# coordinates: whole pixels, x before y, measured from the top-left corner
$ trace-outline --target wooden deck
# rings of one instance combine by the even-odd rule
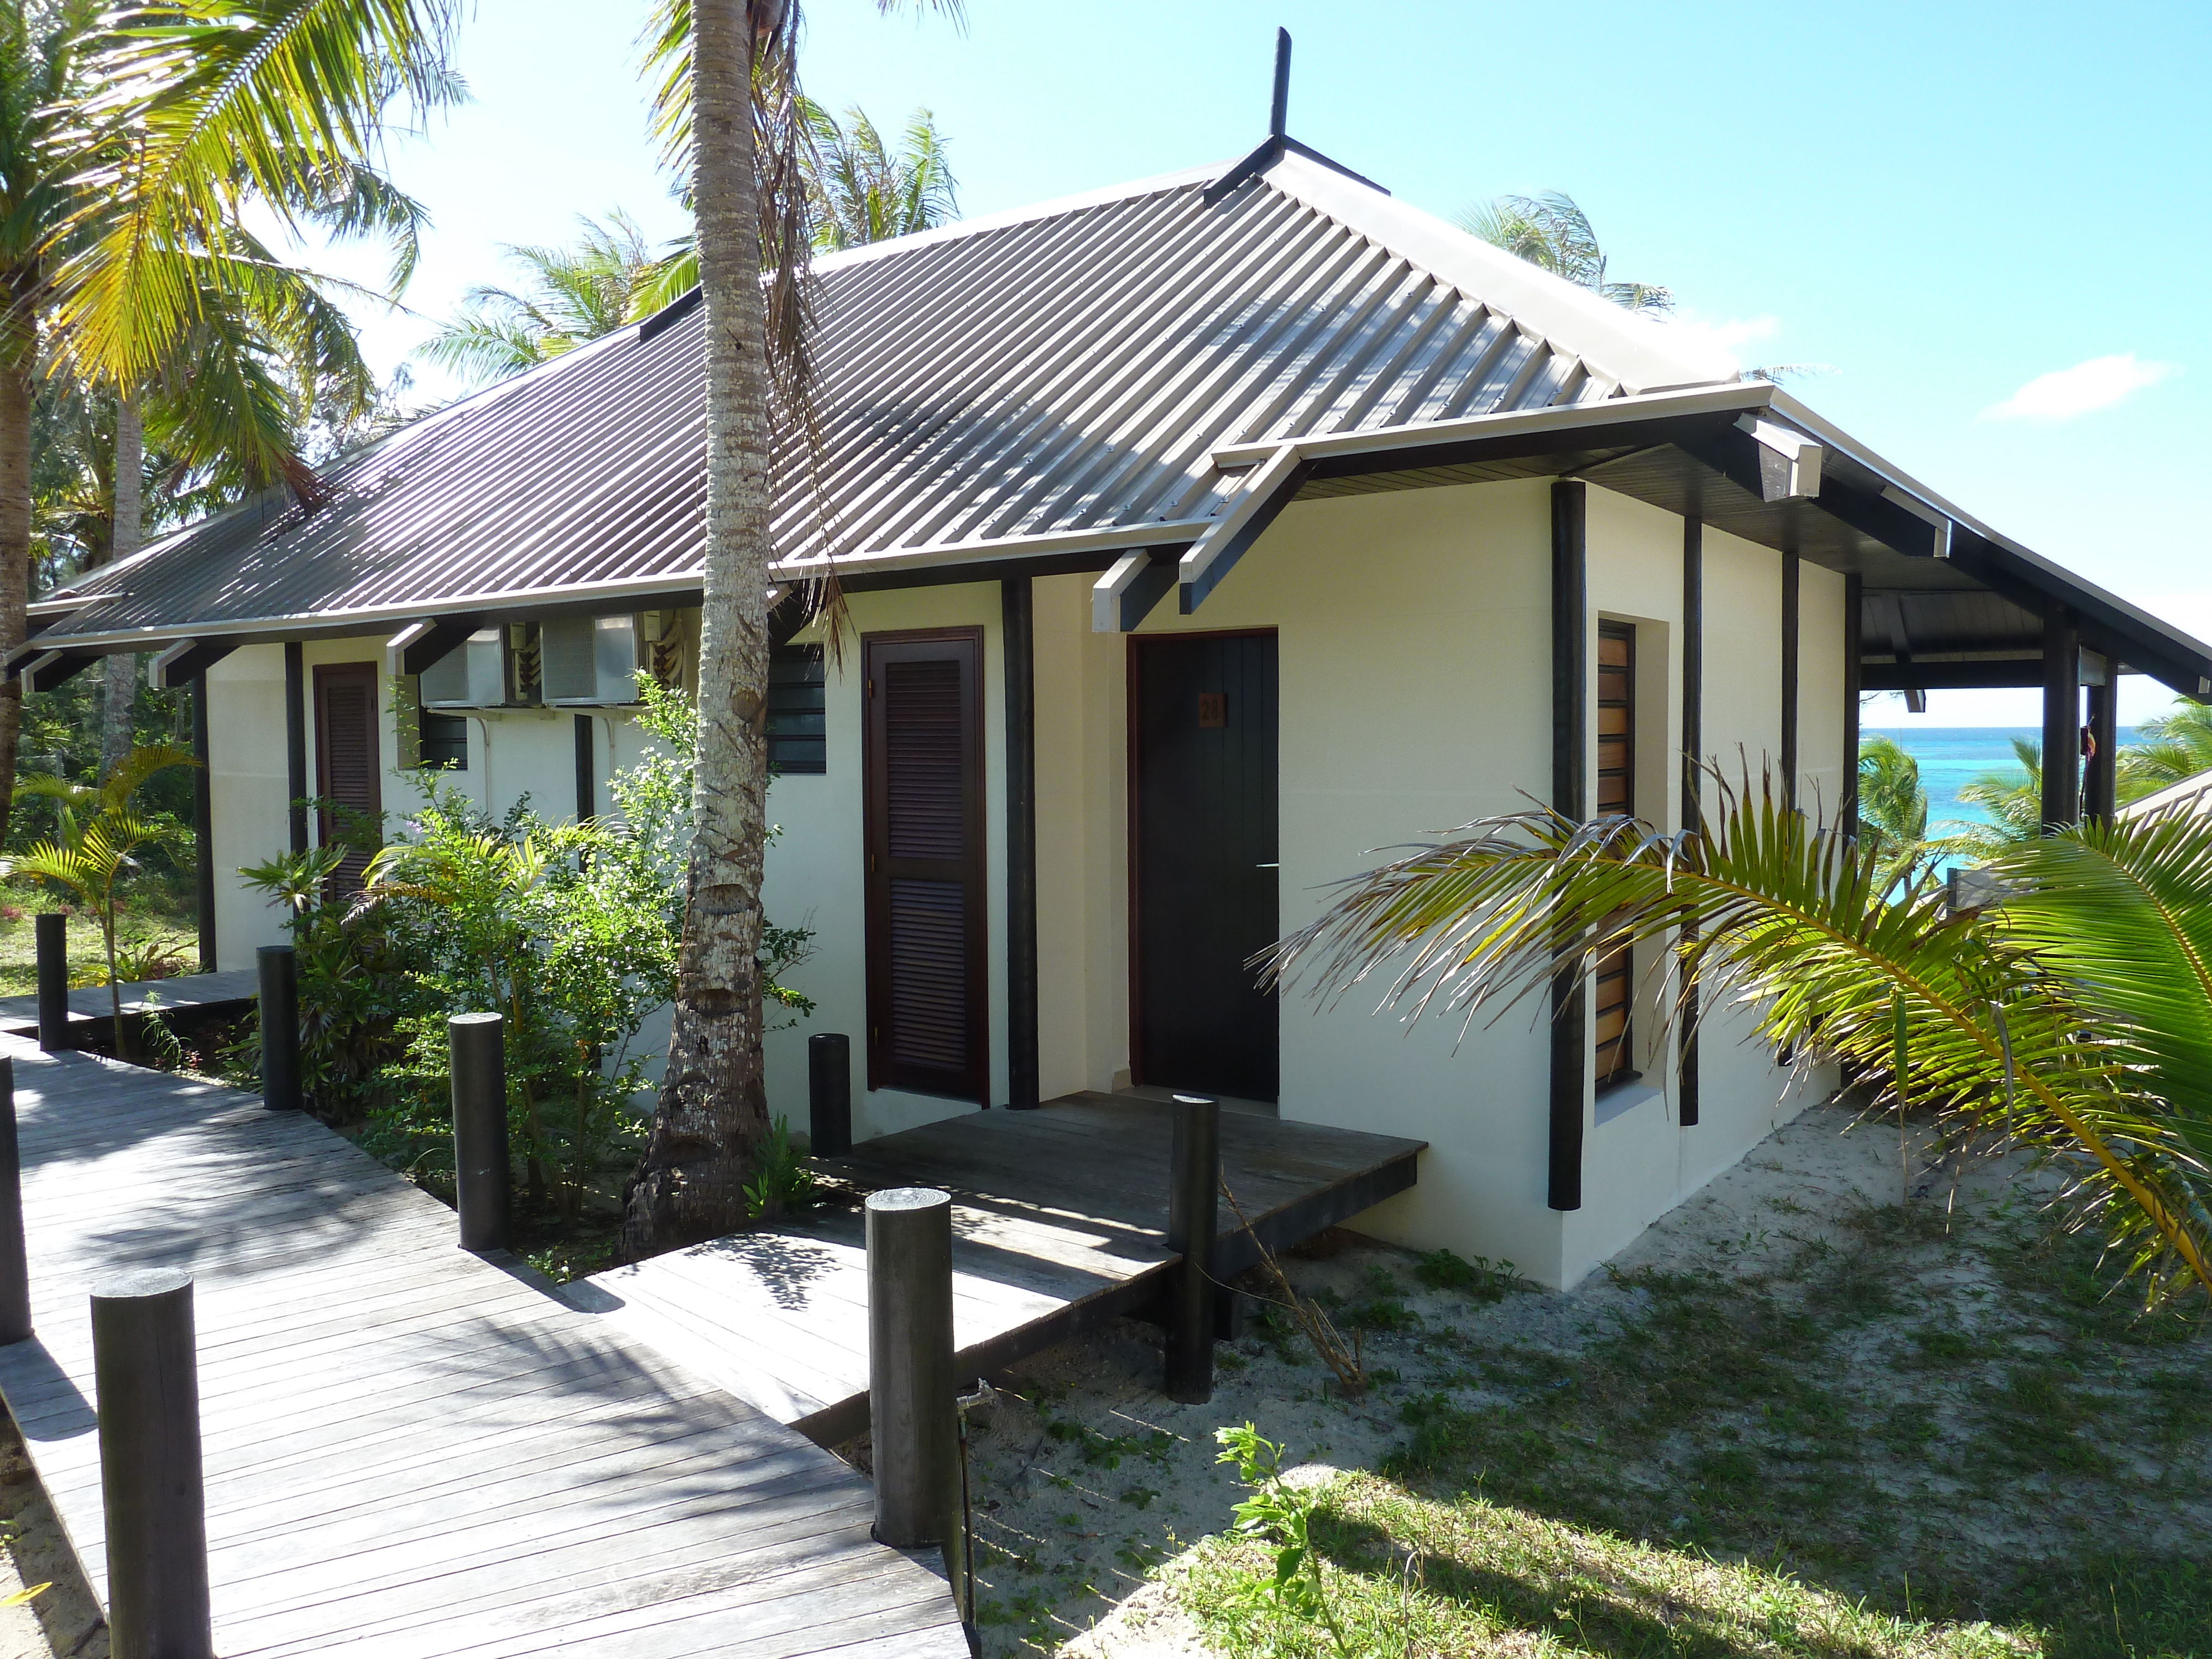
[[[244,1007],[258,1000],[258,969],[251,968],[124,985],[120,988],[125,1019],[150,1013],[206,1012]],[[112,1008],[109,990],[104,986],[71,988],[69,999],[71,1027],[112,1020]],[[36,1036],[38,999],[33,995],[0,998],[0,1035]]]
[[[849,1157],[822,1166],[861,1191],[914,1185],[942,1188],[954,1194],[956,1338],[963,1382],[1144,1306],[1176,1258],[1165,1247],[1170,1127],[1164,1103],[1085,1093],[1028,1112],[980,1111],[864,1143]],[[749,1403],[829,1446],[864,1431],[867,1419],[866,1281],[860,1213],[825,1208],[795,1222],[718,1241],[578,1281],[563,1293]],[[1270,1249],[1299,1242],[1413,1184],[1421,1142],[1224,1111],[1220,1125],[1227,1184]],[[1255,1263],[1256,1253],[1224,1205],[1215,1261],[1224,1279]]]
[[[36,1338],[0,1351],[0,1389],[97,1595],[106,1592],[87,1286],[97,1271],[125,1265],[179,1265],[195,1274],[216,1645],[227,1658],[339,1654],[370,1659],[678,1658],[687,1656],[951,1659],[968,1651],[943,1580],[871,1540],[872,1490],[850,1468],[626,1334],[548,1295],[540,1279],[459,1251],[453,1213],[308,1118],[265,1111],[256,1099],[80,1054],[44,1055],[21,1041],[0,1040],[15,1064]]]

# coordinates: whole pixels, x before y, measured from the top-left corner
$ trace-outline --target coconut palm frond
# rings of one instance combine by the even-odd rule
[[[1348,884],[1320,921],[1279,945],[1267,966],[1277,981],[1304,980],[1327,999],[1379,982],[1382,1004],[1416,1019],[1428,1011],[1494,1015],[1540,992],[1562,970],[1585,974],[1626,945],[1662,944],[1697,985],[1704,1008],[1732,1005],[1751,1014],[1758,1042],[1850,1063],[1863,1077],[1888,1079],[1889,1095],[2008,1129],[2072,1160],[2107,1233],[2153,1296],[2192,1282],[2212,1289],[2212,1170],[2130,1066],[2133,1042],[2008,934],[1948,914],[1933,877],[1921,875],[1887,902],[1858,846],[1784,805],[1771,781],[1717,789],[1718,805],[1699,833],[1662,834],[1626,817],[1577,824],[1545,810],[1486,819]],[[1902,1079],[1891,1074],[1900,1033],[1911,1061]]]
[[[1663,286],[1607,280],[1607,260],[1585,212],[1564,191],[1552,191],[1534,196],[1507,195],[1466,209],[1455,219],[1459,227],[1484,241],[1632,311],[1664,315],[1674,306],[1671,291]]]
[[[77,107],[82,122],[68,181],[79,202],[56,234],[59,322],[98,380],[131,386],[155,369],[163,345],[199,322],[204,291],[167,252],[196,246],[206,228],[233,222],[242,199],[258,199],[295,230],[326,214],[345,167],[370,151],[397,99],[426,110],[453,100],[459,89],[447,64],[461,8],[453,0],[232,0],[219,11],[149,5],[119,11],[86,50],[84,70],[100,90]],[[213,274],[226,285],[235,271],[218,265]]]
[[[2212,769],[2212,708],[2185,698],[2177,698],[2170,712],[2142,721],[2136,742],[2122,748],[2117,760],[2120,799],[2128,801]]]

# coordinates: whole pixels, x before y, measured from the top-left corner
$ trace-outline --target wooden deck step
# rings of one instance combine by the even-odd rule
[[[860,1193],[906,1185],[942,1188],[953,1194],[955,1322],[957,1373],[963,1380],[995,1370],[1145,1306],[1176,1256],[1165,1247],[1170,1120],[1164,1103],[1082,1093],[1028,1112],[978,1112],[865,1142],[845,1158],[821,1160],[824,1171]],[[862,1217],[856,1210],[823,1207],[789,1221],[600,1273],[566,1287],[568,1297],[748,1404],[828,1446],[863,1432],[867,1424],[866,1285]],[[1261,1239],[1273,1249],[1298,1243],[1413,1185],[1423,1142],[1224,1112],[1221,1131],[1226,1181]],[[1215,1258],[1224,1278],[1257,1261],[1251,1242],[1224,1206]]]
[[[120,987],[125,1019],[153,1013],[207,1012],[245,1007],[258,1000],[258,969],[250,968],[125,984]],[[109,989],[105,986],[72,988],[68,1000],[72,1025],[112,1019],[112,1007]],[[38,1000],[34,995],[0,998],[0,1034],[29,1037],[36,1035]]]

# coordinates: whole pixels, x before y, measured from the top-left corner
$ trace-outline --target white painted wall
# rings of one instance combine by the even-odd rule
[[[235,872],[243,866],[259,864],[287,849],[289,790],[283,646],[244,647],[211,665],[207,672],[209,755],[217,969],[223,970],[251,968],[258,945],[283,942],[283,917],[260,893],[250,891]]]

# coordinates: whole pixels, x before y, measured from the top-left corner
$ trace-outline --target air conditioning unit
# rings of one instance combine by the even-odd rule
[[[640,701],[635,676],[647,663],[647,646],[640,617],[621,616],[550,620],[540,624],[543,696],[546,704],[559,706],[603,706],[634,704]]]
[[[419,678],[420,702],[426,709],[470,709],[528,706],[539,701],[541,647],[536,624],[506,624],[477,630],[460,645],[424,669]]]

